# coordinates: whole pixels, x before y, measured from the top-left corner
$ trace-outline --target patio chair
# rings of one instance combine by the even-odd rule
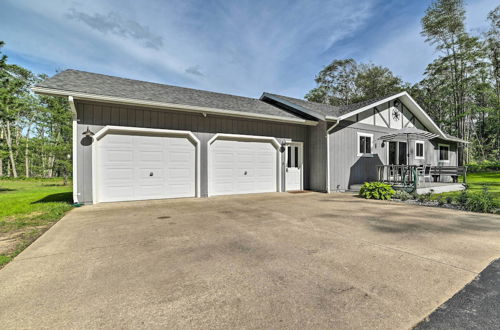
[[[432,181],[431,176],[431,168],[432,168],[431,164],[426,164],[421,167],[418,168],[418,171],[419,181],[422,177],[424,184],[426,181],[427,178],[429,183]]]

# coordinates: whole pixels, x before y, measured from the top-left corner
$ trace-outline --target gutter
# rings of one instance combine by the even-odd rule
[[[132,105],[155,108],[201,113],[205,115],[208,114],[221,115],[253,119],[274,121],[312,126],[319,124],[315,121],[307,120],[296,118],[288,118],[279,116],[263,114],[257,114],[245,112],[197,106],[186,105],[152,101],[141,100],[128,98],[116,97],[101,95],[85,93],[68,91],[35,86],[31,88],[35,93],[56,96],[70,96],[76,99],[94,101],[109,102],[127,105]]]
[[[77,187],[78,189],[77,180],[77,136],[78,138],[77,131],[77,116],[76,107],[74,101],[73,96],[68,96],[68,100],[72,114],[72,170],[73,192],[73,201],[76,205],[80,202],[78,200],[78,196]]]
[[[327,168],[326,181],[327,179],[326,185],[327,189],[327,193],[330,193],[331,191],[330,174],[330,144],[329,139],[330,133],[340,122],[341,121],[337,119],[336,123],[331,126],[331,127],[327,129],[326,134],[327,144]]]

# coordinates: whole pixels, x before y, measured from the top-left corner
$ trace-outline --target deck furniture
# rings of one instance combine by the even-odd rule
[[[417,171],[419,180],[422,179],[423,179],[423,183],[424,181],[425,183],[427,178],[430,183],[431,179],[431,172],[432,168],[431,164],[426,164],[422,166],[417,168]]]
[[[443,178],[445,176],[449,176],[451,177],[453,182],[457,184],[459,176],[463,176],[463,182],[466,183],[467,166],[437,166],[432,169],[432,177],[433,175],[434,182],[440,182]]]

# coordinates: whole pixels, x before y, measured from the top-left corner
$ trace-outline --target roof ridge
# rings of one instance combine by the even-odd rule
[[[258,98],[244,96],[232,94],[218,92],[200,89],[181,86],[174,85],[155,82],[118,76],[104,74],[75,69],[67,69],[58,73],[59,74],[68,71],[78,72],[86,74],[95,75],[103,77],[108,77],[110,78],[126,80],[130,82],[138,82],[150,84],[160,86],[167,86],[173,88],[189,90],[196,91],[218,95],[222,95],[227,96],[240,98],[253,100],[263,102],[263,101]],[[48,80],[56,76],[57,74],[47,79]],[[46,82],[45,80],[40,83]],[[39,83],[35,85],[39,85]]]

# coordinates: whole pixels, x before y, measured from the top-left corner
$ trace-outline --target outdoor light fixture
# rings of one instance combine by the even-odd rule
[[[399,100],[397,98],[394,102],[394,106],[397,107],[399,107],[400,103],[401,104]]]
[[[88,125],[86,131],[84,131],[82,135],[85,135],[86,137],[90,137],[94,136],[94,134],[89,128],[89,127]]]

